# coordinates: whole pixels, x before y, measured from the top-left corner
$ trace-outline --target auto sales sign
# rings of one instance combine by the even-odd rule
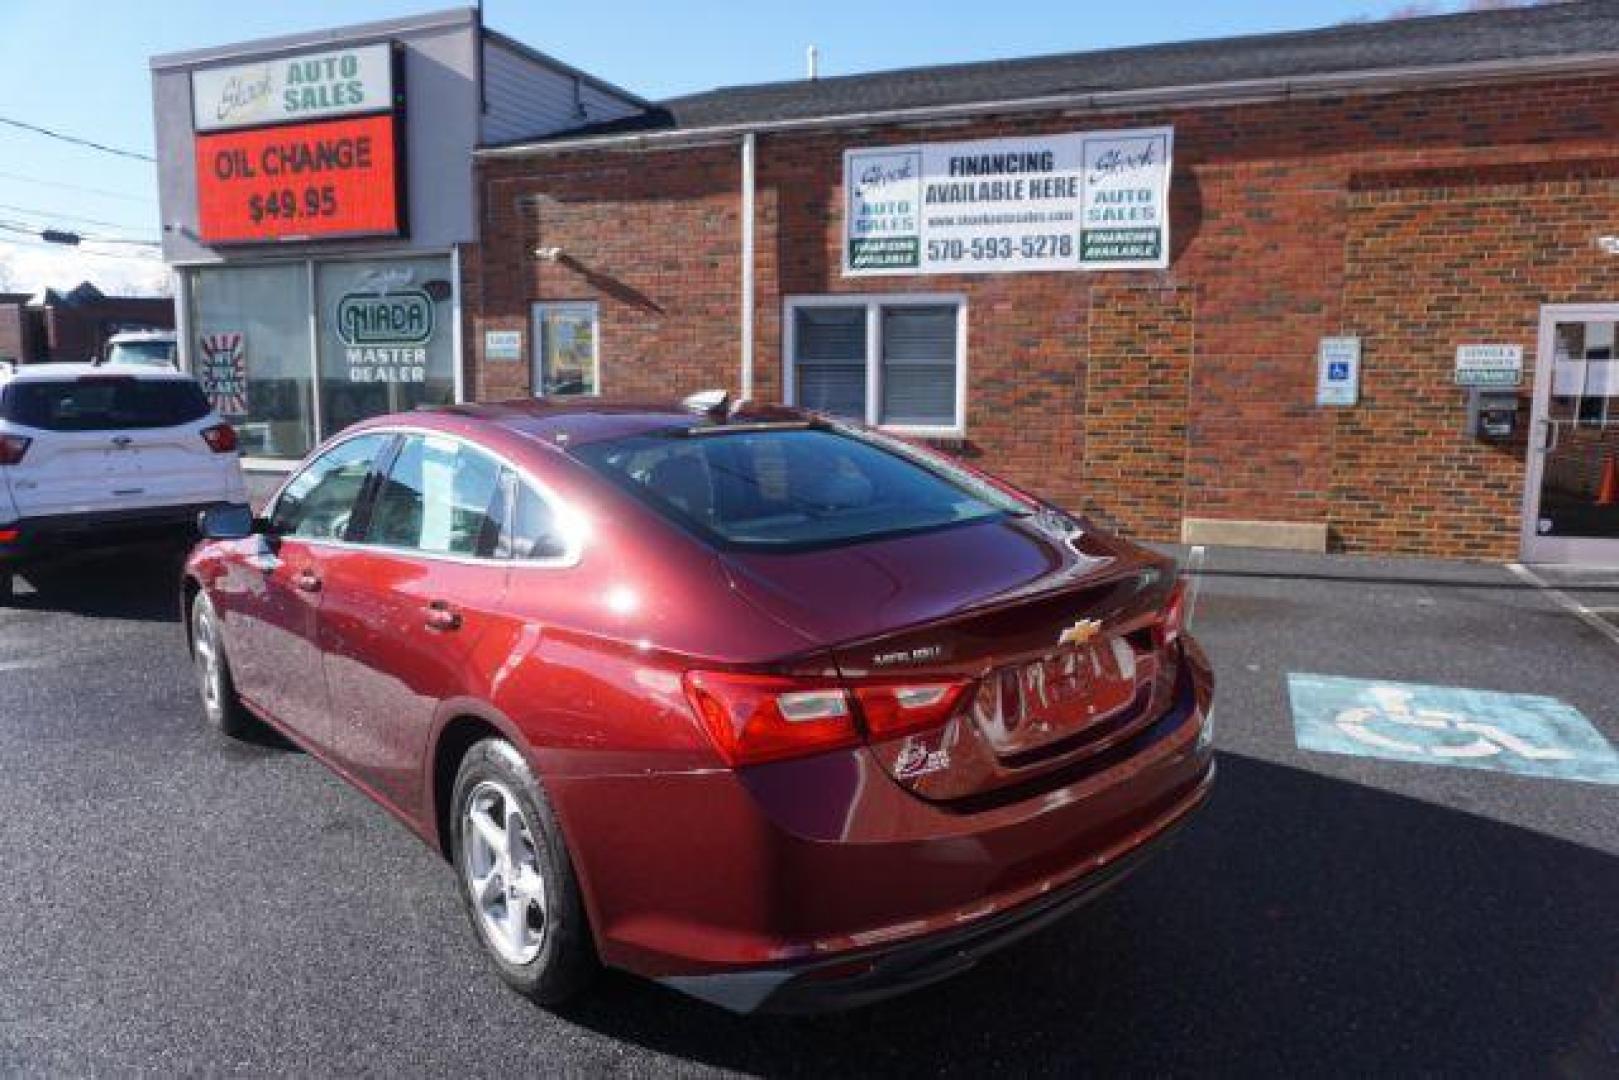
[[[1148,269],[1168,267],[1169,250],[1168,197],[1172,162],[1173,128],[1157,128],[847,150],[844,161],[846,202],[844,272],[848,276],[1072,270]]]
[[[354,236],[396,236],[405,232],[401,105],[402,73],[390,44],[376,44],[196,71],[192,74],[199,238],[209,244],[256,243]]]
[[[394,106],[394,72],[391,46],[386,43],[297,55],[196,71],[191,75],[194,128],[199,133],[389,110]]]

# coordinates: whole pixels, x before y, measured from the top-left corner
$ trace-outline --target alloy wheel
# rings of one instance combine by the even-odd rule
[[[487,780],[480,782],[465,799],[461,817],[461,871],[486,940],[505,961],[517,965],[529,964],[538,956],[543,945],[548,921],[545,884],[533,831],[515,795],[503,783]]]

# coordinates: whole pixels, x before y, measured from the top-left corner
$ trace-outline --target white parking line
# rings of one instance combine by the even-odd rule
[[[0,673],[14,671],[40,669],[65,666],[66,662],[61,658],[57,657],[24,659],[4,661],[0,659]]]
[[[1519,578],[1543,591],[1550,600],[1575,616],[1619,647],[1619,627],[1607,621],[1595,610],[1587,606],[1550,584],[1529,568],[1519,563],[1509,563],[1506,568]]]

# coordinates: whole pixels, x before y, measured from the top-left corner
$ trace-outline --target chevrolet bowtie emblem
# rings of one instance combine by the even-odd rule
[[[1062,630],[1059,636],[1059,647],[1072,645],[1077,647],[1087,643],[1097,636],[1101,629],[1101,624],[1098,620],[1090,619],[1078,621]]]

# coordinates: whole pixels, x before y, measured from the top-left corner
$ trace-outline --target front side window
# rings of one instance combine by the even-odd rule
[[[694,435],[662,433],[588,444],[574,451],[577,457],[670,518],[725,546],[762,550],[786,550],[857,542],[886,536],[983,521],[1024,509],[958,482],[944,472],[845,431],[817,426]]]
[[[489,555],[493,550],[499,525],[495,510],[501,468],[493,458],[457,440],[431,435],[408,435],[381,484],[370,517],[364,541],[386,547],[462,556]]]
[[[598,333],[598,306],[593,302],[540,302],[533,305],[533,340],[534,356],[533,385],[536,396],[553,397],[588,396],[599,394]]]
[[[391,436],[379,433],[359,436],[340,443],[315,459],[291,480],[277,500],[271,519],[273,529],[278,535],[327,540],[341,540],[347,537],[354,511],[374,464],[388,446]]]
[[[845,419],[931,434],[958,434],[964,426],[964,412],[958,391],[962,366],[962,302],[951,299],[841,299],[801,299],[788,301],[789,351],[792,373],[789,387],[790,403]]]

